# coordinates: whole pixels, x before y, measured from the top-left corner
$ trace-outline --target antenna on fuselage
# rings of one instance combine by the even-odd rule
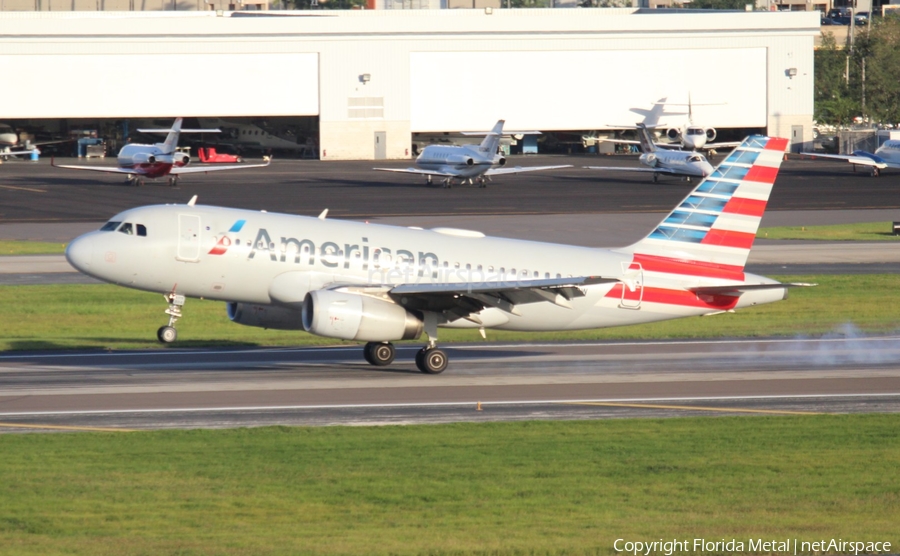
[[[198,195],[195,195],[188,201],[187,206],[194,206],[198,198]]]

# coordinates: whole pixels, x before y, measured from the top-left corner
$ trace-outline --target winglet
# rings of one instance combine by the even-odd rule
[[[318,219],[323,220],[325,220],[327,216],[329,210],[330,209],[326,208],[319,214]]]
[[[198,195],[195,195],[188,201],[187,206],[195,206],[195,204],[198,198]]]

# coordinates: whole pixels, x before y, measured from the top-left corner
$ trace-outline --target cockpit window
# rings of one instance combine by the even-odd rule
[[[122,222],[116,221],[110,221],[105,224],[105,225],[101,227],[100,231],[114,231],[118,228],[121,223]]]
[[[692,156],[687,159],[691,162],[701,162],[702,159],[698,156]]]
[[[119,229],[118,231],[125,234],[129,235],[133,235],[133,228],[131,223],[124,223]]]
[[[140,224],[136,224],[137,234],[139,236],[146,236],[147,234],[147,230],[145,226]]]

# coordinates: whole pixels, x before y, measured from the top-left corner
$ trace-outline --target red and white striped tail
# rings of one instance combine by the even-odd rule
[[[704,180],[644,239],[623,250],[634,254],[634,262],[641,263],[644,269],[681,274],[741,279],[745,265],[788,143],[788,139],[751,136],[746,139]]]

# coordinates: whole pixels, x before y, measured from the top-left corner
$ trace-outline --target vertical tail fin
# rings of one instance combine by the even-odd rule
[[[657,150],[652,137],[646,125],[642,123],[636,124],[642,153],[651,153]]]
[[[736,277],[742,274],[788,143],[788,139],[759,136],[749,136],[705,179],[644,239],[623,250],[634,254],[636,262],[641,262],[645,267],[668,268],[671,272],[687,274],[707,274],[698,270],[703,268],[723,277]]]
[[[173,153],[177,147],[182,124],[182,119],[180,117],[176,119],[168,133],[162,147],[164,153],[169,154]]]
[[[479,146],[479,152],[491,156],[496,154],[503,131],[505,120],[498,120],[498,121]]]

